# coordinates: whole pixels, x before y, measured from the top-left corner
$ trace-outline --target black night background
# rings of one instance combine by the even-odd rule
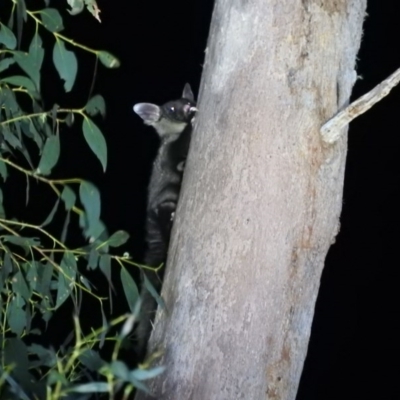
[[[386,98],[350,125],[348,152],[340,233],[327,258],[318,298],[310,345],[297,400],[318,400],[399,399],[400,395],[396,382],[399,373],[398,360],[400,355],[398,254],[399,226],[399,185],[400,87],[396,87]],[[70,19],[62,9],[66,28],[65,35],[90,47],[109,51],[120,59],[121,67],[112,71],[98,65],[94,93],[101,93],[106,100],[107,114],[105,121],[96,120],[106,137],[108,149],[108,168],[105,174],[79,132],[70,131],[62,132],[62,157],[53,175],[59,177],[78,176],[91,181],[99,187],[102,197],[102,218],[111,233],[120,229],[130,232],[131,238],[125,249],[139,262],[143,249],[143,230],[147,184],[158,138],[132,111],[133,104],[140,102],[160,103],[179,97],[185,83],[189,81],[197,97],[213,4],[212,0],[140,1],[122,2],[98,0],[102,21],[101,25],[86,12]],[[399,32],[400,4],[399,0],[369,0],[357,70],[361,78],[354,87],[352,100],[364,94],[400,67]],[[77,51],[79,65],[78,80],[71,94],[63,95],[62,84],[49,65],[43,77],[43,95],[49,109],[55,102],[67,107],[85,103],[92,84],[94,57]],[[62,342],[72,327],[71,315],[67,310],[43,340],[56,345]],[[14,187],[15,197],[9,209],[24,209],[25,180],[21,179],[21,188]],[[33,201],[48,212],[55,200],[39,194]],[[123,294],[114,298],[115,314],[128,311]],[[89,324],[93,316],[90,309],[82,310]],[[99,285],[104,285],[103,280],[90,276]]]

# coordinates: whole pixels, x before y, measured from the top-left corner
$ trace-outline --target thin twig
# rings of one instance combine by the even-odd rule
[[[352,103],[337,114],[322,126],[320,131],[324,141],[331,144],[337,141],[343,133],[343,128],[360,115],[367,111],[384,97],[388,95],[393,88],[400,82],[400,68],[370,91]]]

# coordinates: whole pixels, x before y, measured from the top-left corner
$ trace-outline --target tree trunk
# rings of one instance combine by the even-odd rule
[[[163,292],[167,310],[158,313],[150,345],[153,350],[160,347],[166,350],[160,361],[168,369],[149,385],[157,398],[176,400],[295,399],[306,353],[324,259],[339,229],[347,139],[345,134],[333,145],[323,145],[319,131],[321,126],[348,102],[356,76],[354,69],[361,38],[367,0],[217,0],[214,9],[200,94],[199,108],[179,204],[175,219]],[[138,394],[137,399],[147,398],[144,394]]]

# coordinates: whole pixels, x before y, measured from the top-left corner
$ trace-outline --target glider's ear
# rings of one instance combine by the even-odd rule
[[[193,93],[191,87],[189,83],[186,83],[183,90],[182,97],[194,103],[195,101]]]
[[[161,111],[160,107],[154,104],[148,103],[136,103],[133,108],[134,112],[142,118],[145,124],[150,125],[160,120],[161,115]]]

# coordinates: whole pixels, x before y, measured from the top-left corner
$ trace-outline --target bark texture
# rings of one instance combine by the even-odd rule
[[[321,273],[327,252],[339,229],[347,140],[345,135],[333,145],[323,144],[319,131],[322,125],[347,103],[356,77],[355,62],[361,38],[367,0],[216,0],[206,55],[197,119],[185,172],[183,187],[174,225],[163,292],[167,310],[158,313],[151,341],[151,348],[163,348],[165,352],[159,363],[167,366],[167,371],[150,384],[157,399],[174,400],[295,399],[307,348]],[[137,400],[146,398],[145,394],[137,394]]]

